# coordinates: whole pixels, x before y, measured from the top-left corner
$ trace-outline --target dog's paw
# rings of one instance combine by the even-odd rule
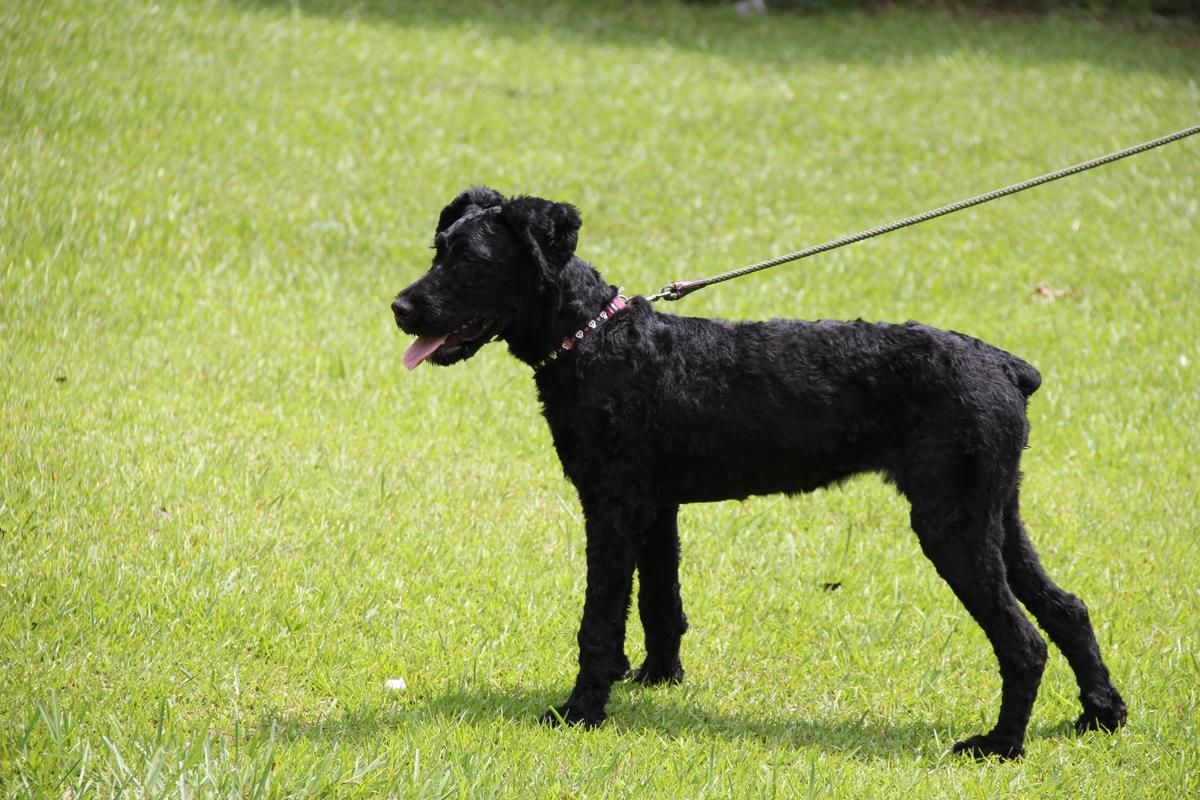
[[[1113,732],[1126,724],[1127,718],[1127,707],[1119,697],[1108,705],[1087,707],[1075,723],[1075,730],[1080,734],[1095,731]]]
[[[682,683],[684,676],[684,670],[678,658],[672,664],[666,665],[658,664],[648,659],[639,668],[629,673],[628,680],[634,683],[645,686],[664,685],[672,685]]]
[[[543,724],[553,727],[566,726],[578,726],[589,730],[598,727],[604,720],[606,715],[602,711],[598,713],[590,713],[575,707],[570,702],[549,710],[542,715],[539,721]]]
[[[953,752],[978,759],[982,759],[994,757],[1003,760],[1010,760],[1019,759],[1024,756],[1025,751],[1021,744],[999,739],[989,734],[973,736],[967,739],[956,743],[953,747]]]

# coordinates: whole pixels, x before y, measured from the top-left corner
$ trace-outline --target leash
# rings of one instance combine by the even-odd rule
[[[671,282],[647,299],[653,302],[660,300],[675,301],[704,287],[838,248],[968,208],[1088,170],[1200,133],[1200,125],[1195,125],[1172,134],[1107,155],[961,201],[811,247],[702,279]]]

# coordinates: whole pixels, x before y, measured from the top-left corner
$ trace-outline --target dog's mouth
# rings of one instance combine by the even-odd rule
[[[498,321],[494,318],[477,318],[462,325],[448,334],[434,335],[419,335],[404,353],[404,365],[410,370],[415,368],[427,359],[444,366],[472,355],[498,332]]]

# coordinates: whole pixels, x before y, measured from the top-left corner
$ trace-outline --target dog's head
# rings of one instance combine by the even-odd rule
[[[506,198],[487,187],[473,187],[453,200],[441,212],[434,241],[435,253],[430,271],[397,295],[391,306],[399,328],[418,337],[404,354],[405,367],[414,368],[426,359],[443,366],[472,357],[486,342],[536,328],[548,304],[556,302],[558,274],[574,255],[581,218],[573,206],[532,197]]]

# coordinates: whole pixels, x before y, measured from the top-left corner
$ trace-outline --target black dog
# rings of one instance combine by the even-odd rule
[[[514,356],[535,368],[536,385],[564,471],[577,489],[586,520],[587,589],[579,638],[579,673],[571,697],[543,720],[593,726],[603,721],[611,685],[630,671],[623,646],[634,568],[641,574],[638,605],[646,636],[646,660],[631,678],[647,685],[681,680],[679,649],[687,624],[679,596],[677,511],[679,504],[811,491],[864,471],[880,472],[911,502],[911,522],[924,552],[988,636],[1001,667],[1002,697],[998,721],[992,731],[957,743],[955,752],[1018,758],[1047,655],[1046,645],[1017,603],[1023,603],[1066,656],[1079,682],[1083,712],[1076,723],[1078,730],[1116,729],[1126,721],[1126,707],[1108,677],[1084,603],[1055,585],[1043,571],[1019,518],[1019,461],[1027,439],[1026,402],[1042,380],[1034,367],[1003,351],[967,336],[922,326],[820,321],[729,322],[660,314],[640,296],[625,304],[593,268],[573,255],[581,220],[575,207],[531,197],[505,198],[491,189],[476,187],[455,198],[440,214],[432,269],[397,296],[392,306],[398,326],[419,338],[404,355],[409,369],[426,359],[443,366],[468,358],[493,337],[505,341]]]

